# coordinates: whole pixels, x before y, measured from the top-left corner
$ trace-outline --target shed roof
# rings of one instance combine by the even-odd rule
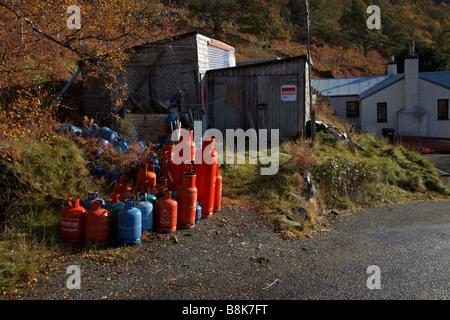
[[[238,63],[233,67],[217,69],[209,70],[206,72],[211,73],[220,72],[226,70],[244,69],[247,68],[265,66],[279,64],[287,62],[300,60],[304,60],[306,61],[307,56],[305,55],[301,55],[303,56],[297,56],[279,59],[280,58],[275,58],[265,59],[259,60],[247,61],[244,63]]]

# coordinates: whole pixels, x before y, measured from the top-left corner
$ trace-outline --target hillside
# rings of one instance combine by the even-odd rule
[[[82,6],[82,29],[66,28],[66,10],[73,1],[0,0],[0,161],[0,184],[5,191],[0,194],[0,287],[5,297],[27,287],[56,260],[61,261],[74,252],[58,236],[61,209],[70,196],[84,198],[88,190],[96,189],[107,200],[113,184],[93,174],[96,165],[106,165],[135,174],[137,161],[148,156],[150,150],[135,150],[124,156],[112,150],[100,154],[96,139],[84,141],[55,130],[67,120],[87,125],[90,120],[82,117],[81,78],[73,84],[58,103],[53,105],[54,99],[76,70],[78,60],[92,64],[94,75],[108,74],[113,76],[127,57],[124,48],[196,30],[234,45],[238,61],[302,55],[306,53],[304,9],[301,2],[286,0],[261,1],[255,0],[215,1],[211,0],[85,1]],[[291,141],[283,144],[279,175],[264,178],[255,173],[259,165],[229,166],[223,167],[224,185],[224,206],[247,205],[260,210],[263,219],[280,235],[287,238],[308,237],[334,220],[331,210],[357,210],[361,207],[383,205],[419,199],[448,198],[449,193],[431,164],[414,151],[390,144],[387,140],[367,134],[354,134],[354,140],[364,148],[354,153],[327,134],[319,133],[317,145],[311,146],[307,140]],[[382,9],[383,30],[375,34],[363,32],[365,26],[349,24],[347,17],[358,19],[367,3],[361,0],[330,1],[314,0],[311,4],[311,54],[314,62],[313,77],[347,77],[384,74],[388,56],[404,52],[408,40],[414,39],[423,47],[429,48],[435,71],[446,67],[450,56],[449,37],[450,16],[448,3],[428,0],[394,1],[374,0]],[[81,252],[108,260],[125,257],[129,249],[82,247]],[[305,201],[305,172],[311,172],[318,189],[317,204]],[[341,122],[333,117],[325,102],[318,111],[319,119],[328,121],[343,130]],[[302,231],[281,224],[281,215],[292,215],[302,223]],[[299,207],[307,208],[308,216],[301,211]]]

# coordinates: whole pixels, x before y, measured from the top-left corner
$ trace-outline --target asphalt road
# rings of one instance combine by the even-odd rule
[[[158,240],[143,242],[131,259],[111,262],[89,260],[81,257],[63,263],[54,270],[49,270],[46,281],[38,281],[32,291],[19,299],[46,299],[50,300],[71,299],[97,299],[110,300],[114,299],[197,300],[201,301],[218,300],[343,300],[400,300],[404,299],[445,300],[450,298],[450,201],[433,201],[398,205],[369,209],[361,213],[354,213],[340,219],[327,230],[310,239],[302,240],[283,240],[270,229],[255,212],[237,208],[224,208],[210,219],[202,220],[195,228],[164,235]],[[67,280],[69,276],[66,272],[69,265],[80,266],[80,289],[67,289]],[[379,289],[369,289],[367,283],[369,278],[377,277],[368,284],[380,284]],[[369,266],[377,266],[379,273],[368,273]],[[178,242],[172,241],[171,235],[177,236]]]

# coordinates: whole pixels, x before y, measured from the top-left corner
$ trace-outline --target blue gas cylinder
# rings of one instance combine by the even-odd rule
[[[103,153],[104,152],[104,148],[110,143],[108,140],[101,138],[95,143],[99,146],[99,149],[96,154],[97,156]]]
[[[92,138],[97,130],[97,127],[94,125],[91,126],[93,127],[87,127],[83,128],[81,135],[84,138]]]
[[[81,206],[83,207],[87,210],[91,209],[94,200],[101,200],[103,204],[102,203],[102,208],[105,204],[105,201],[98,196],[98,191],[93,192],[89,191],[88,190],[88,195],[87,199],[82,202]]]
[[[171,122],[176,120],[177,118],[175,114],[171,112],[170,112],[165,121],[166,121],[166,126],[167,128],[171,128]]]
[[[95,131],[94,135],[95,137],[99,137],[102,138],[104,133],[105,133],[105,130],[109,130],[109,128],[105,127],[101,127],[96,131]]]
[[[153,212],[153,226],[156,226],[157,207],[157,198],[155,195],[146,193],[146,200],[152,204]]]
[[[113,142],[115,138],[119,137],[118,133],[115,131],[114,131],[107,127],[101,127],[98,132],[98,136],[102,137],[104,139],[110,141],[108,142]]]
[[[147,193],[143,192],[139,192],[137,195],[137,199],[134,202],[134,207],[138,208],[141,212],[142,218],[142,231],[152,232],[153,230],[153,205],[151,202],[147,201]]]
[[[151,161],[156,161],[153,159],[151,159],[148,167],[150,171],[154,168],[154,171],[156,175],[157,179],[157,183],[159,183],[159,179],[161,176],[161,169],[160,165],[155,164],[152,162]]]
[[[125,207],[120,210],[118,214],[118,240],[119,244],[133,244],[141,242],[142,226],[142,215],[141,210],[133,206],[134,200],[128,198],[125,202]]]
[[[200,205],[198,201],[197,200],[196,209],[196,213],[195,224],[196,224],[200,221],[201,217],[202,210]]]
[[[123,152],[121,153],[126,153],[127,149],[128,149],[128,145],[132,144],[133,143],[129,140],[124,139],[120,139],[119,142],[114,145],[114,147],[117,149],[119,149]]]

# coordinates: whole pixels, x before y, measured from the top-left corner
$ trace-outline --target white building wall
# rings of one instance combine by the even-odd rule
[[[335,114],[341,118],[346,120],[355,124],[356,128],[360,129],[361,127],[361,104],[360,107],[360,116],[358,117],[353,117],[347,118],[347,110],[346,105],[347,101],[358,101],[358,96],[343,96],[341,97],[331,97],[329,98],[330,102],[330,106],[334,109],[335,109]]]
[[[367,131],[374,132],[378,135],[382,135],[382,128],[391,128],[396,130],[395,135],[398,133],[398,122],[397,113],[405,106],[404,96],[404,80],[402,80],[372,95],[361,101],[360,109],[360,113],[362,125],[362,129]],[[383,102],[387,102],[387,122],[377,122],[377,104]]]
[[[450,99],[450,90],[445,88],[441,86],[435,85],[427,81],[419,79],[419,103],[422,108],[426,111],[428,115],[427,120],[428,121],[427,126],[428,129],[427,136],[431,137],[435,137],[450,138],[450,120],[438,120],[438,114],[437,116],[438,106],[438,99]]]

